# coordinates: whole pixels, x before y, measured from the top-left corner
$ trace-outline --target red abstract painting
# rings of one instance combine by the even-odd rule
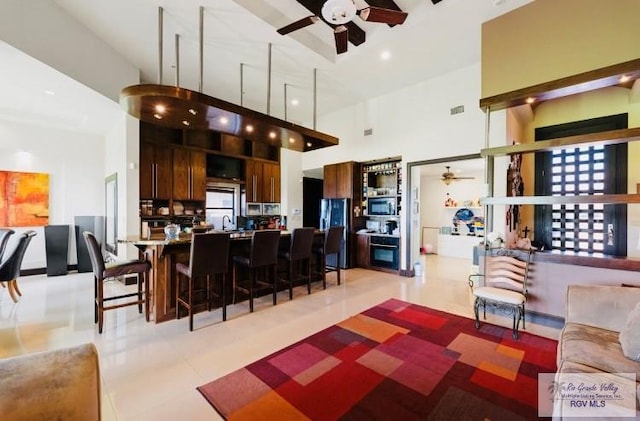
[[[0,227],[24,227],[49,225],[49,174],[43,173],[30,173],[22,172],[0,171]]]

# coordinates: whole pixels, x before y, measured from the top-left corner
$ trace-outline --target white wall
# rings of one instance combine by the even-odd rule
[[[118,103],[120,90],[124,87],[136,83],[139,79],[139,71],[86,27],[70,16],[52,0],[1,0],[0,5],[0,39],[31,56],[67,75]]]
[[[480,95],[480,63],[469,66],[348,108],[319,116],[317,130],[339,137],[339,145],[303,154],[302,170],[320,168],[327,164],[349,161],[365,161],[395,156],[402,156],[404,174],[407,174],[407,163],[431,159],[477,153],[484,145],[485,115],[478,106]],[[411,229],[412,242],[420,236],[420,227],[407,222],[408,198],[405,177],[403,181],[403,209],[401,217],[401,235],[406,236]],[[450,108],[463,104],[465,113],[450,115]],[[405,244],[404,239],[401,243],[401,268],[405,268]],[[373,136],[364,136],[364,129],[373,129]],[[319,96],[321,104],[321,91]]]
[[[139,184],[137,172],[129,170],[130,163],[136,164],[139,160],[139,145],[138,121],[123,114],[123,118],[103,137],[78,134],[57,135],[63,131],[48,129],[38,129],[27,125],[15,130],[14,138],[6,140],[13,146],[22,145],[16,140],[23,137],[30,138],[32,132],[39,130],[43,135],[37,137],[43,141],[35,146],[40,153],[38,167],[65,169],[65,161],[73,162],[71,168],[78,165],[84,168],[67,179],[68,185],[59,184],[59,180],[52,179],[52,189],[51,202],[53,209],[64,207],[69,209],[61,220],[53,220],[49,223],[73,223],[73,215],[104,215],[104,177],[114,172],[118,173],[118,200],[119,206],[118,239],[138,232],[138,194]],[[54,2],[47,0],[1,0],[0,5],[0,39],[118,103],[121,88],[139,83],[139,71],[86,27],[70,16]],[[25,258],[24,268],[45,267],[44,255],[35,254],[29,264],[29,253]],[[72,202],[60,202],[60,196],[54,193],[54,185],[56,190],[63,189],[79,192]],[[119,257],[132,257],[136,255],[136,251],[126,247],[118,247]],[[96,197],[86,195],[80,187],[90,183],[92,191],[97,188]],[[44,254],[44,240],[40,235],[31,242],[37,244],[41,241],[41,250]],[[98,139],[90,149],[85,140],[88,137]],[[47,148],[61,153],[44,153]],[[75,249],[73,255],[70,263],[75,263]],[[34,253],[37,247],[30,246]],[[90,212],[82,209],[89,208]]]
[[[302,153],[286,149],[281,149],[281,213],[287,217],[287,229],[292,230],[303,226],[302,215],[303,198],[302,191],[302,171],[301,167],[302,161]]]
[[[73,224],[75,216],[104,215],[104,158],[103,153],[105,140],[99,136],[36,126],[0,120],[0,170],[48,173],[50,178],[49,225]],[[13,228],[18,234],[29,229],[35,229],[37,236],[33,238],[24,258],[22,269],[41,268],[46,267],[45,243],[43,227]],[[76,264],[75,240],[72,234],[69,252],[69,264]],[[13,247],[14,236],[7,250]]]

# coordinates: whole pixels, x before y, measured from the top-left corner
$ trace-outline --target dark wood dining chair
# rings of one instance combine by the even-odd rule
[[[287,284],[289,289],[289,299],[293,299],[293,287],[294,283],[305,278],[309,295],[311,292],[311,264],[312,250],[315,228],[311,227],[295,228],[291,236],[290,246],[288,250],[279,252],[279,256],[287,262],[287,276],[284,278],[279,278],[279,281]],[[303,270],[303,266],[307,267]]]
[[[101,335],[104,321],[104,312],[110,310],[133,305],[138,305],[139,312],[142,313],[142,307],[144,303],[145,317],[146,321],[149,321],[150,308],[149,305],[149,272],[151,268],[150,262],[143,260],[135,260],[116,262],[105,264],[104,258],[99,244],[94,234],[88,231],[84,231],[83,234],[89,253],[94,274],[94,322],[98,323],[98,330]],[[106,280],[113,279],[133,274],[137,276],[137,292],[114,295],[105,297],[104,284]],[[128,300],[110,305],[106,305],[108,301],[125,299],[136,296],[136,300]]]
[[[36,234],[36,232],[32,230],[28,230],[19,235],[15,246],[10,253],[0,264],[0,284],[6,284],[7,289],[11,298],[14,302],[18,302],[18,296],[22,296],[22,293],[18,287],[17,280],[20,275],[20,271],[23,259],[27,248],[31,240]]]
[[[187,308],[189,320],[189,330],[193,332],[193,323],[194,307],[205,301],[207,310],[211,310],[212,298],[221,297],[222,303],[222,319],[226,322],[226,274],[228,270],[230,239],[230,233],[200,233],[192,235],[189,264],[177,263],[176,268],[178,274],[176,285],[176,308],[177,318],[180,318],[180,306]],[[211,289],[217,275],[221,278],[221,293],[217,294]]]
[[[273,305],[276,305],[278,249],[281,232],[278,230],[264,230],[260,231],[255,231],[252,236],[250,250],[248,256],[233,256],[233,269],[234,289],[243,293],[248,294],[250,303],[250,312],[253,312],[254,306],[253,301],[256,293],[262,290],[271,289],[273,296]],[[245,280],[238,279],[238,270],[241,266],[247,268],[249,272],[249,277]],[[262,272],[262,279],[258,279],[257,274],[258,271]]]
[[[340,266],[341,258],[341,251],[343,235],[345,227],[343,226],[332,226],[325,232],[325,236],[323,244],[315,248],[314,252],[319,256],[318,258],[320,262],[320,274],[322,278],[323,285],[323,289],[326,289],[326,274],[332,272],[337,272],[337,284],[340,285],[341,281],[341,270]],[[327,258],[333,255],[335,256],[335,264],[327,264]]]

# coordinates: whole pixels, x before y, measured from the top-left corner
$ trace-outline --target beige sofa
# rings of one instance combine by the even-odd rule
[[[619,341],[619,332],[626,327],[629,315],[640,301],[640,288],[616,286],[569,285],[567,294],[565,325],[560,335],[557,353],[557,373],[636,373],[636,382],[640,381],[640,362],[625,357]],[[636,383],[636,400],[640,399],[640,385]],[[556,417],[561,414],[554,413]]]
[[[60,420],[71,421],[85,421],[100,420],[100,377],[97,351],[93,344],[86,344],[74,347],[25,355],[0,360],[0,419],[14,421]]]

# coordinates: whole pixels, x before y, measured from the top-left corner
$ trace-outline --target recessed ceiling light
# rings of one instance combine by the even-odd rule
[[[391,54],[390,51],[386,50],[385,50],[381,52],[380,56],[381,60],[385,61],[390,59],[391,58]]]
[[[161,114],[166,112],[166,107],[162,104],[157,104],[155,107],[156,112]]]
[[[186,120],[183,120],[182,123],[183,125],[188,126],[191,124]]]
[[[535,102],[535,98],[531,97],[529,97],[526,99],[526,103],[529,104],[533,104],[531,103]]]
[[[188,110],[190,114],[195,115],[197,114],[197,111],[194,109],[191,108]]]
[[[247,125],[245,128],[247,132],[252,133],[254,129],[255,128],[251,125]]]
[[[272,130],[269,134],[269,138],[274,139],[276,137],[276,133],[273,131]]]
[[[631,79],[629,75],[622,75],[619,80],[622,83],[628,82]]]
[[[55,95],[55,92],[51,90],[45,90],[44,93],[48,95],[52,95],[51,96]]]
[[[289,142],[292,143],[296,142],[295,141],[295,139],[293,138],[289,138]]]
[[[223,116],[222,118],[221,116],[219,120],[221,124],[226,125],[228,122],[228,118]]]
[[[156,113],[154,114],[154,118],[158,119],[162,119],[162,116],[160,114]]]
[[[292,105],[295,106],[299,105],[299,100],[297,99],[292,99],[291,102]]]
[[[307,142],[306,145],[307,147],[311,147],[312,145],[312,143],[311,142]]]

